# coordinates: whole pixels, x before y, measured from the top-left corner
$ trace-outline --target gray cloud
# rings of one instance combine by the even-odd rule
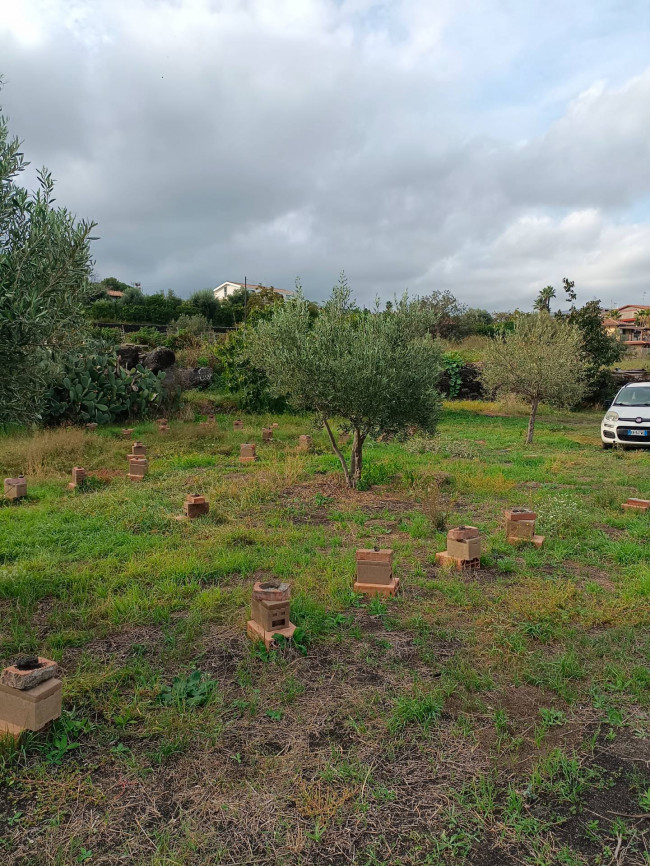
[[[465,302],[494,309],[527,306],[538,288],[567,275],[576,280],[584,298],[599,294],[604,302],[641,300],[648,270],[650,71],[638,67],[638,42],[648,38],[648,18],[596,34],[604,72],[616,73],[612,84],[596,81],[593,56],[584,50],[594,32],[576,29],[575,48],[581,62],[552,76],[543,55],[527,58],[538,38],[534,10],[531,19],[504,15],[501,4],[439,3],[411,0],[378,6],[364,0],[280,0],[276,3],[196,0],[71,3],[25,0],[21,13],[1,20],[3,103],[32,163],[47,163],[58,180],[58,201],[98,221],[97,272],[143,283],[146,290],[173,288],[181,294],[243,276],[289,288],[298,273],[308,295],[321,300],[343,266],[360,300],[449,287]],[[562,4],[546,4],[544,41],[564,31]],[[623,67],[617,53],[627,42],[631,66]],[[585,4],[592,30],[599,27],[593,3]],[[489,40],[496,31],[504,50]]]

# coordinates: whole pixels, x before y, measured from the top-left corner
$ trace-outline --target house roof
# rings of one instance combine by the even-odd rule
[[[120,298],[124,296],[124,292],[117,290],[107,290],[106,293],[108,297],[115,298]]]
[[[251,291],[267,289],[271,289],[274,293],[286,296],[290,296],[295,294],[295,292],[274,287],[270,287],[259,284],[249,284],[245,285],[244,283],[237,281],[226,281],[215,288],[216,290],[220,289],[224,286],[231,285],[237,286],[243,289],[246,288]]]

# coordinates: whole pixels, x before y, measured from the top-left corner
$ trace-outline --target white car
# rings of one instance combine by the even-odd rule
[[[626,385],[620,389],[601,423],[601,433],[602,445],[604,449],[610,449],[615,445],[638,445],[650,447],[650,382],[639,382]]]

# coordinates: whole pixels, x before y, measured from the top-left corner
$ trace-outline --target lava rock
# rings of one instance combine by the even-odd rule
[[[171,349],[164,347],[159,347],[144,355],[141,359],[141,365],[155,373],[166,370],[172,366],[175,362],[175,354]]]

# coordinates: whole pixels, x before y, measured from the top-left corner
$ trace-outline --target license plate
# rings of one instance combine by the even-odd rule
[[[648,436],[648,431],[644,430],[628,429],[627,434],[631,436],[646,437]]]

